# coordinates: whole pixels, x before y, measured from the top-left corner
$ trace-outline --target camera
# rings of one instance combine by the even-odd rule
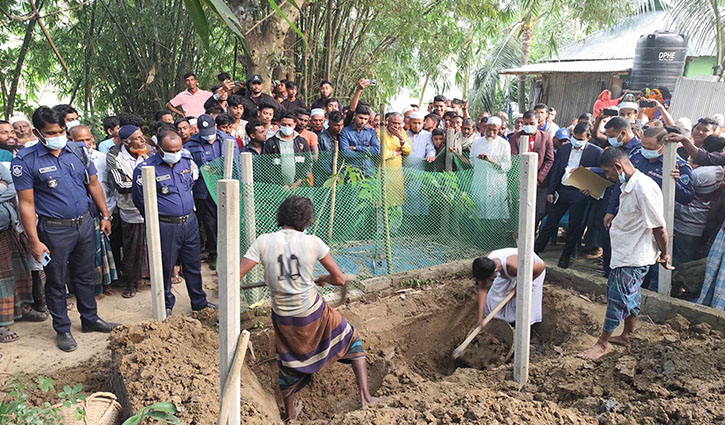
[[[376,86],[377,85],[377,81],[375,79],[372,79],[368,80],[370,85],[372,86]]]
[[[643,108],[649,108],[657,106],[655,105],[657,104],[653,101],[645,100],[640,100],[639,102],[639,106]]]
[[[612,116],[610,117],[618,116],[618,110],[614,109],[606,108],[607,109],[603,109],[603,115],[606,116]]]

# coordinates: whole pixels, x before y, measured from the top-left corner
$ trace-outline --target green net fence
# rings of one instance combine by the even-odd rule
[[[253,160],[253,184],[240,184],[240,239],[242,256],[256,236],[279,230],[276,220],[276,210],[284,199],[293,194],[310,198],[315,206],[316,218],[306,233],[316,235],[330,246],[332,255],[343,272],[353,274],[359,279],[427,267],[455,260],[475,257],[494,249],[513,245],[518,218],[519,177],[520,163],[519,156],[512,157],[510,164],[501,165],[452,154],[452,171],[445,171],[445,150],[432,162],[400,156],[385,161],[385,168],[380,167],[380,157],[354,153],[340,153],[334,168],[335,153],[280,155],[254,155]],[[202,166],[202,175],[212,196],[216,201],[216,181],[223,178],[223,158]],[[249,305],[268,298],[267,288],[243,290],[243,297]],[[252,227],[244,215],[244,204],[254,203],[255,223]],[[263,278],[260,265],[247,276],[246,283],[253,283]],[[236,160],[232,178],[241,179],[240,163]],[[319,289],[323,295],[334,290],[324,287]],[[247,235],[245,228],[254,228],[254,235]],[[326,273],[318,263],[318,274]]]

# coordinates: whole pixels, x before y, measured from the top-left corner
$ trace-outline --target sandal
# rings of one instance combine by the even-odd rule
[[[296,400],[293,404],[294,409],[295,413],[294,417],[290,417],[289,412],[287,417],[283,422],[287,423],[294,420],[298,419],[303,410],[303,405],[300,400]]]
[[[172,276],[171,281],[172,284],[181,284],[183,281],[183,279],[179,274]]]
[[[10,330],[9,327],[0,327],[0,343],[9,343],[14,342],[20,338],[18,334]]]
[[[33,309],[28,306],[23,306],[23,312],[21,318],[17,319],[19,321],[42,322],[48,319],[47,314]],[[27,310],[24,309],[27,307]]]
[[[129,286],[123,291],[122,296],[124,298],[132,298],[136,296],[137,290],[135,286]]]
[[[110,296],[115,295],[115,291],[110,285],[108,286],[104,286],[103,290],[103,294],[107,296]]]

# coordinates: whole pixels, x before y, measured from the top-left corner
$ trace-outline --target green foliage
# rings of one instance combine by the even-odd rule
[[[142,409],[134,415],[124,421],[122,425],[142,425],[146,419],[152,419],[156,420],[156,423],[182,425],[182,423],[179,418],[175,416],[176,409],[173,403],[169,402],[157,402]]]
[[[55,390],[52,379],[43,377],[38,377],[38,384],[28,383],[25,375],[16,375],[10,379],[2,390],[7,396],[0,403],[0,423],[10,425],[49,425],[60,424],[60,419],[59,409],[46,401],[42,406],[32,406],[28,401],[28,393],[38,389],[45,393]],[[57,393],[59,403],[68,408],[75,406],[77,420],[82,419],[86,412],[78,404],[86,399],[81,393],[83,385],[77,384],[72,387],[64,386],[63,390]]]

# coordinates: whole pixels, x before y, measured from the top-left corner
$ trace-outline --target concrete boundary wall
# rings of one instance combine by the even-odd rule
[[[678,313],[694,324],[701,323],[707,323],[715,329],[725,331],[725,312],[686,301],[666,296],[647,290],[642,289],[642,299],[641,314],[647,316],[657,323],[663,323]],[[360,281],[359,286],[361,292],[356,291],[350,295],[351,300],[360,297],[362,293],[387,292],[398,284],[417,279],[419,280],[434,279],[452,275],[467,275],[471,273],[471,267],[472,259],[451,262],[422,269],[412,270],[391,275],[376,277]],[[580,292],[606,296],[607,280],[599,276],[593,276],[570,269],[563,269],[549,265],[547,269],[547,281],[551,284],[576,290]]]

